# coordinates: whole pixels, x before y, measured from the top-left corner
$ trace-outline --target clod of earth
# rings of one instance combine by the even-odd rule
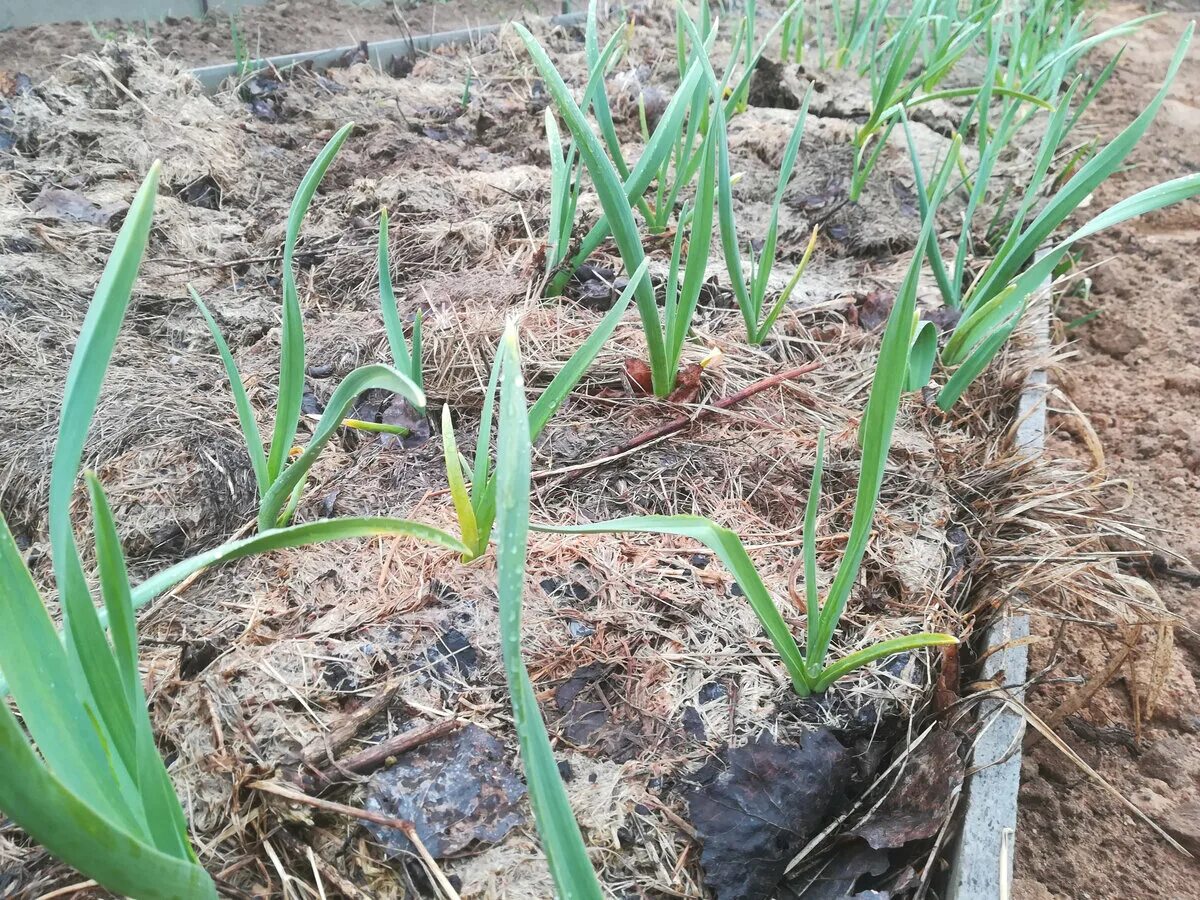
[[[107,228],[113,217],[127,209],[127,204],[117,203],[100,206],[77,191],[55,188],[45,186],[30,206],[31,212],[62,221],[76,221]]]
[[[841,799],[849,768],[847,750],[827,728],[809,732],[799,744],[779,743],[767,733],[742,747],[722,751],[692,779],[696,786],[685,791],[690,820],[703,846],[701,858],[706,884],[720,900],[754,900],[773,896],[788,863],[822,823],[830,809]]]
[[[527,819],[522,802],[527,790],[509,764],[503,745],[481,728],[471,724],[449,736],[428,743],[398,757],[396,764],[375,773],[367,784],[366,810],[412,822],[418,837],[433,857],[441,858],[458,853],[477,843],[496,843]],[[389,857],[417,852],[409,840],[397,830],[367,822],[365,826],[380,843]]]

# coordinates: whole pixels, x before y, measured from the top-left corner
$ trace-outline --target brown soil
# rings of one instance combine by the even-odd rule
[[[1128,484],[1129,493],[1114,492],[1113,503],[1129,502],[1132,517],[1157,543],[1177,554],[1156,565],[1132,566],[1137,574],[1148,575],[1164,604],[1182,620],[1172,654],[1160,662],[1165,682],[1152,715],[1134,716],[1135,696],[1144,708],[1152,689],[1152,658],[1140,657],[1135,671],[1126,664],[1083,712],[1069,720],[1061,736],[1111,783],[1200,858],[1200,700],[1195,683],[1200,671],[1200,580],[1200,530],[1195,523],[1200,494],[1200,317],[1196,310],[1196,259],[1200,251],[1200,203],[1194,201],[1128,224],[1088,244],[1083,264],[1094,268],[1090,297],[1068,296],[1058,314],[1065,323],[1098,309],[1101,315],[1067,334],[1077,355],[1064,371],[1063,386],[1103,442],[1105,471]],[[1088,897],[1195,897],[1200,865],[1174,850],[1043,741],[1025,757],[1018,836],[1016,896],[1034,900]],[[1113,177],[1091,202],[1095,210],[1154,183],[1200,170],[1200,51],[1194,45],[1157,120],[1131,157],[1128,170]],[[1087,133],[1109,138],[1142,110],[1158,86],[1179,35],[1194,14],[1169,11],[1134,35],[1114,77],[1086,118]],[[1071,626],[1058,644],[1059,664],[1051,677],[1095,677],[1120,649],[1128,633]],[[1093,461],[1086,443],[1087,428],[1078,417],[1059,415],[1050,450]],[[1050,714],[1073,685],[1034,690],[1031,702],[1038,714]],[[1103,27],[1125,21],[1146,11],[1136,4],[1117,4],[1099,14]],[[1034,649],[1034,670],[1048,661],[1044,646]],[[1060,623],[1043,619],[1039,632],[1054,635]],[[1167,566],[1185,573],[1177,577],[1162,573]]]
[[[272,0],[262,6],[246,8],[234,18],[248,54],[257,58],[312,50],[353,46],[362,41],[375,41],[484,25],[514,17],[554,15],[562,11],[558,0],[399,0],[395,2],[348,2],[340,0]],[[67,58],[97,51],[105,41],[120,39],[148,40],[161,54],[191,68],[233,62],[236,57],[228,13],[215,11],[201,20],[167,17],[161,21],[108,21],[56,24],[0,31],[0,59],[38,77],[47,75]]]

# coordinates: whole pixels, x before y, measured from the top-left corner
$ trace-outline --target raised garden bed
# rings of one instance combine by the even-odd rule
[[[6,320],[3,514],[38,566],[57,398],[92,287],[128,198],[155,157],[165,164],[155,228],[88,449],[122,528],[123,547],[140,575],[227,538],[253,520],[257,499],[223,371],[184,285],[194,284],[225,331],[255,403],[271,397],[279,353],[279,252],[290,198],[309,161],[343,122],[358,123],[316,197],[297,253],[308,343],[307,414],[320,412],[337,377],[386,353],[373,250],[379,207],[390,209],[392,274],[404,314],[422,313],[430,409],[450,403],[461,446],[473,443],[492,357],[506,319],[520,326],[527,384],[535,395],[603,318],[621,262],[607,246],[562,300],[539,296],[550,167],[541,120],[547,97],[512,31],[504,29],[468,50],[444,49],[399,74],[360,64],[256,79],[209,98],[192,76],[137,44],[114,46],[9,99],[18,152],[0,183],[1,309]],[[741,590],[712,554],[684,538],[536,535],[529,541],[524,653],[569,795],[602,884],[614,896],[837,897],[868,889],[899,898],[940,891],[972,738],[958,671],[974,671],[970,654],[904,653],[857,671],[817,698],[798,699]],[[553,891],[524,796],[500,651],[493,557],[465,564],[452,552],[402,540],[348,542],[251,558],[211,572],[152,604],[138,619],[155,726],[206,866],[230,891],[278,890],[279,872],[352,897],[431,893],[439,871],[462,896],[548,897]],[[799,81],[817,85],[780,235],[778,257],[798,261],[814,224],[823,226],[819,248],[769,340],[750,348],[716,246],[685,364],[721,354],[676,404],[632,396],[625,363],[646,356],[642,331],[630,313],[535,447],[533,519],[565,525],[644,513],[700,513],[739,533],[793,631],[802,632],[801,534],[820,427],[829,434],[816,544],[825,589],[847,536],[858,468],[857,433],[883,326],[922,222],[904,143],[886,151],[858,203],[846,203],[842,186],[862,94],[843,78],[800,70],[762,77],[729,130],[739,228],[752,235],[765,229]],[[917,390],[902,406],[869,551],[832,651],[837,657],[895,635],[945,630],[969,645],[1019,581],[1007,551],[1029,539],[1063,548],[1061,568],[1024,574],[1026,592],[1066,571],[1073,526],[1012,512],[1059,474],[1028,463],[1028,442],[1008,440],[1028,371],[1045,355],[1039,339],[1017,332],[1013,345],[950,417]],[[388,513],[455,530],[436,425],[420,420],[406,439],[347,431],[317,463],[297,520]],[[622,136],[636,142],[638,93],[673,89],[673,22],[655,10],[640,16],[626,59],[608,87]],[[264,781],[413,823],[439,868],[428,867],[396,831],[272,795]],[[34,894],[66,885],[72,876],[7,831],[24,855],[15,883]],[[545,27],[539,32],[560,70],[581,84],[587,68],[579,32]],[[931,170],[949,146],[945,114],[932,106],[912,124],[921,164]],[[353,417],[388,422],[391,396],[362,396]],[[699,411],[800,367],[806,369],[710,416]],[[657,277],[671,254],[671,233],[645,241]],[[636,447],[639,436],[683,413],[697,420]],[[1073,568],[1072,584],[1108,577],[1103,564]],[[585,193],[582,217],[598,214]]]

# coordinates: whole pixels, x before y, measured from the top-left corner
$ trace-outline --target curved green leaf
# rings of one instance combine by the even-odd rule
[[[288,498],[301,482],[323,448],[340,426],[346,411],[361,392],[371,389],[389,390],[402,396],[418,410],[425,407],[425,394],[406,376],[390,366],[372,363],[350,372],[334,391],[305,450],[276,479],[261,502],[259,514],[259,526],[262,531],[285,523],[278,520]]]
[[[193,301],[199,309],[214,340],[227,375],[234,398],[236,411],[254,474],[260,498],[266,494],[270,484],[261,434],[256,421],[252,407],[232,354],[213,316],[193,286],[189,283],[187,288]]]
[[[268,477],[273,481],[278,478],[286,463],[300,418],[304,385],[305,353],[302,312],[300,306],[293,261],[300,228],[318,186],[337,153],[352,131],[354,124],[348,123],[336,132],[315,159],[300,184],[290,209],[283,251],[283,290],[280,371],[276,416],[267,462]]]
[[[500,357],[503,362],[496,474],[497,582],[500,610],[501,647],[531,804],[542,844],[558,894],[564,900],[600,900],[602,894],[566,793],[521,653],[521,615],[527,545],[530,480],[530,425],[527,416],[515,328],[510,325],[501,342]]]

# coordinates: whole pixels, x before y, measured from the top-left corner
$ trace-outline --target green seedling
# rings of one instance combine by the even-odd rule
[[[1200,174],[1187,175],[1144,190],[1108,208],[1050,248],[1039,251],[1053,232],[1121,165],[1147,129],[1165,99],[1190,44],[1195,23],[1189,24],[1180,40],[1159,91],[1141,114],[1104,148],[1093,155],[1026,226],[1023,220],[1039,196],[1033,187],[1026,194],[1003,243],[962,302],[963,315],[941,353],[942,366],[955,370],[938,396],[938,407],[948,411],[1010,337],[1029,301],[1076,242],[1129,219],[1199,195]],[[1075,85],[1066,93],[1049,126],[1038,155],[1033,178],[1035,185],[1046,179],[1057,131],[1065,119]]]
[[[473,560],[486,553],[496,516],[496,472],[491,469],[490,446],[495,397],[502,365],[502,354],[498,354],[492,368],[484,400],[473,463],[468,462],[459,451],[449,407],[444,405],[442,412],[442,438],[448,481],[464,547],[463,561]],[[530,440],[535,440],[589,367],[603,345],[610,337],[630,303],[639,282],[646,278],[647,263],[643,261],[612,308],[598,326],[552,380],[530,411]]]
[[[393,367],[423,392],[424,388],[422,351],[422,315],[420,311],[415,314],[412,328],[411,345],[406,342],[391,278],[389,252],[389,216],[385,207],[380,213],[378,249],[379,285],[382,315]],[[356,420],[344,420],[343,425],[374,431],[376,423],[363,423]]]
[[[911,262],[888,319],[860,433],[862,456],[853,516],[845,550],[824,603],[820,603],[816,588],[815,521],[824,457],[824,435],[819,435],[816,467],[806,511],[805,538],[807,633],[805,650],[801,650],[736,534],[700,516],[633,516],[605,522],[566,527],[534,526],[535,530],[570,534],[627,532],[682,535],[703,543],[723,562],[737,580],[787,670],[794,690],[802,697],[825,691],[840,678],[879,659],[924,647],[956,643],[956,639],[946,634],[917,634],[884,641],[826,665],[830,647],[860,571],[880,493],[901,396],[909,383],[918,280],[927,242],[932,238],[934,219],[927,216]],[[936,210],[952,167],[946,165],[933,189],[933,206]],[[961,142],[956,138],[950,152],[955,155]]]
[[[521,651],[522,634],[521,615],[529,523],[529,499],[531,483],[531,434],[536,426],[526,407],[516,332],[510,324],[502,340],[497,360],[501,372],[496,475],[496,500],[497,580],[502,654],[519,745],[535,821],[559,898],[598,900],[603,896],[587,853],[577,822],[573,815]]]
[[[0,521],[0,759],[6,775],[0,782],[0,810],[58,858],[114,893],[142,898],[216,898],[216,891],[189,842],[185,818],[155,744],[138,664],[134,610],[206,567],[253,553],[345,537],[388,534],[422,537],[459,552],[465,549],[455,538],[416,523],[385,519],[332,520],[267,532],[206,551],[131,588],[115,522],[97,478],[87,475],[93,515],[100,609],[95,606],[75,541],[70,512],[84,446],[150,229],[160,169],[156,162],[133,201],[84,320],[67,375],[51,475],[48,536],[64,630],[59,636],[2,515]],[[3,698],[9,690],[24,722],[22,727]]]
[[[339,130],[325,146],[304,176],[290,209],[283,253],[283,297],[280,368],[274,427],[268,450],[264,452],[261,434],[241,376],[216,321],[194,289],[188,288],[214,339],[232,389],[237,414],[259,492],[258,528],[265,531],[288,524],[299,502],[310,467],[343,422],[346,412],[361,392],[371,389],[384,389],[399,394],[419,411],[425,408],[425,396],[419,384],[395,367],[379,364],[367,365],[350,372],[334,391],[306,447],[293,460],[293,448],[299,424],[304,387],[305,351],[303,321],[294,269],[294,254],[300,228],[321,179],[354,126],[351,122]],[[391,280],[381,269],[381,292]],[[394,329],[388,328],[393,354],[399,348],[392,341]],[[385,293],[384,316],[389,315]],[[381,248],[381,261],[387,250]],[[415,341],[419,348],[419,330]]]

